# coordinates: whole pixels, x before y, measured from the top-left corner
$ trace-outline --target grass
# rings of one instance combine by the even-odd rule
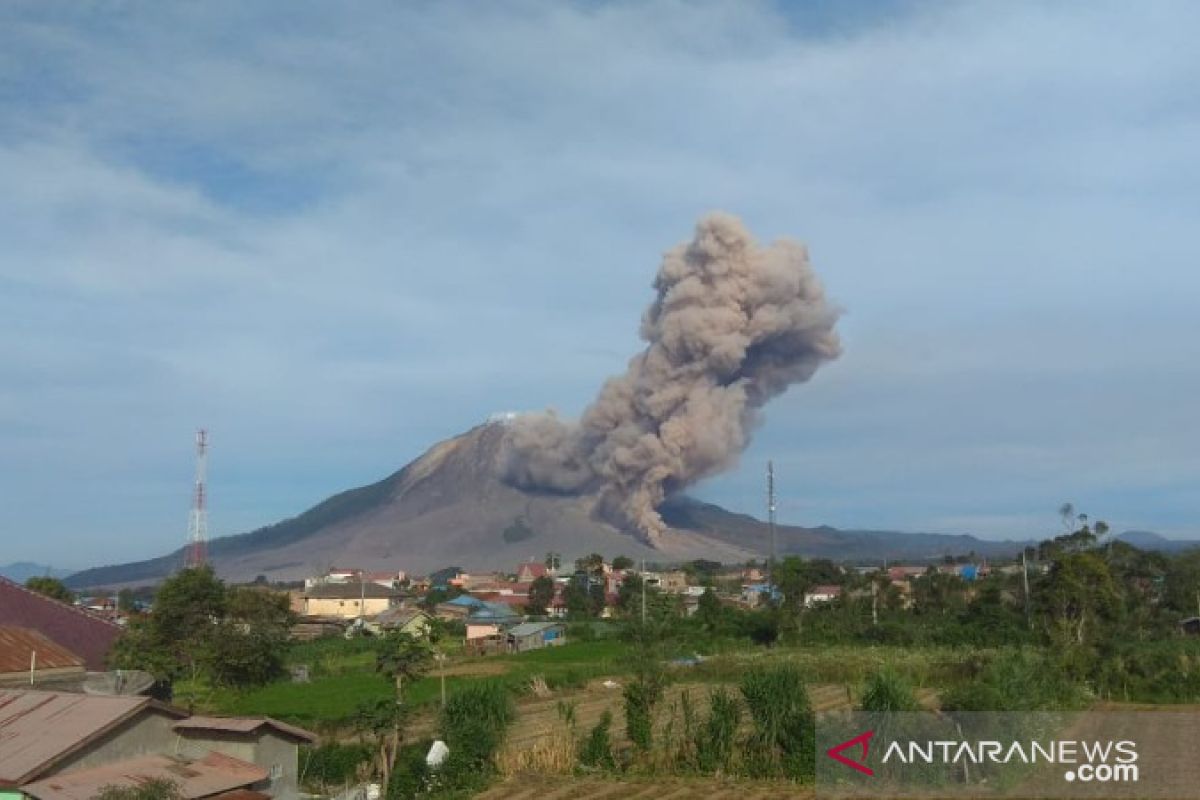
[[[308,683],[279,682],[248,690],[214,689],[202,684],[182,682],[176,686],[176,702],[219,713],[237,715],[266,715],[309,727],[350,726],[360,705],[392,697],[393,688],[388,680],[375,672],[375,653],[372,639],[325,639],[296,645],[289,654],[288,664],[309,664],[311,679]],[[490,676],[517,694],[525,692],[535,677],[542,677],[550,688],[582,686],[588,680],[620,672],[624,644],[613,640],[597,640],[517,654],[466,659],[454,665],[460,667],[478,663],[495,672]],[[405,689],[405,702],[413,707],[432,705],[441,699],[441,678],[435,671]],[[466,674],[446,676],[446,693],[477,683],[481,676]]]

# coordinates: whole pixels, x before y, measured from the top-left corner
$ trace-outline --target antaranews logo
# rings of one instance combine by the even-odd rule
[[[884,746],[880,764],[911,765],[925,764],[949,766],[964,765],[1060,765],[1068,767],[1061,775],[1068,782],[1102,783],[1137,782],[1139,778],[1137,744],[1131,740],[1107,741],[1064,740],[1043,741],[955,740],[892,740]],[[875,776],[875,770],[867,764],[874,730],[867,730],[826,750],[826,755],[838,763],[868,776]],[[846,754],[854,754],[858,750],[858,759]]]
[[[829,757],[840,763],[869,776],[874,776],[874,771],[864,763],[869,756],[869,743],[874,734],[874,730],[869,730],[828,749],[826,753]],[[855,761],[842,753],[847,750],[861,745],[861,761]]]

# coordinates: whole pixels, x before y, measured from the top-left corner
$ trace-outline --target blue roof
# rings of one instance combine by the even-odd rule
[[[499,603],[495,603],[481,602],[479,607],[475,608],[469,615],[469,618],[473,620],[515,620],[520,618],[520,615],[514,612],[509,606]]]
[[[465,594],[446,601],[446,604],[466,607],[477,608],[485,605],[484,601],[470,595]]]

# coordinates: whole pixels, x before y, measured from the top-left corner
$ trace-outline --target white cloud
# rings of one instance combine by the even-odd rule
[[[767,4],[682,3],[364,5],[336,12],[322,5],[134,4],[104,16],[83,7],[28,5],[0,12],[0,157],[0,240],[0,428],[0,473],[30,504],[0,510],[0,531],[45,531],[44,541],[77,543],[81,559],[144,556],[172,543],[180,498],[159,476],[187,472],[189,428],[209,423],[225,452],[213,495],[241,493],[223,532],[271,521],[330,491],[373,478],[498,407],[579,407],[636,346],[635,327],[660,251],[685,236],[696,214],[717,206],[741,213],[765,239],[787,234],[806,240],[834,296],[847,307],[845,360],[774,406],[747,462],[766,454],[810,465],[833,522],[928,527],[959,518],[1009,519],[1071,489],[1096,492],[1096,507],[1125,486],[1141,487],[1143,499],[1121,499],[1132,524],[1178,526],[1197,498],[1171,487],[1200,476],[1200,441],[1184,401],[1200,387],[1191,299],[1200,289],[1191,224],[1197,202],[1196,9],[1188,4],[1055,6],[1037,3],[926,5],[815,29]],[[122,538],[95,548],[57,498],[83,477],[94,481],[87,519]],[[758,502],[757,472],[749,467],[704,489],[742,508]],[[13,556],[52,557],[33,539]],[[286,475],[303,475],[303,491],[288,490]],[[965,507],[947,507],[943,486]]]

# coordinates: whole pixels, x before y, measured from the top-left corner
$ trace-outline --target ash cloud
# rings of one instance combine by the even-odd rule
[[[762,407],[793,384],[807,381],[822,364],[839,356],[841,347],[834,328],[840,312],[829,304],[801,243],[784,240],[760,247],[737,217],[716,212],[700,219],[693,239],[666,252],[654,283],[657,296],[643,316],[640,333],[648,346],[631,359],[624,374],[609,379],[578,422],[561,419],[552,412],[520,416],[508,425],[503,464],[507,481],[524,488],[598,496],[598,513],[655,546],[666,527],[656,509],[668,495],[732,466],[748,444]]]

